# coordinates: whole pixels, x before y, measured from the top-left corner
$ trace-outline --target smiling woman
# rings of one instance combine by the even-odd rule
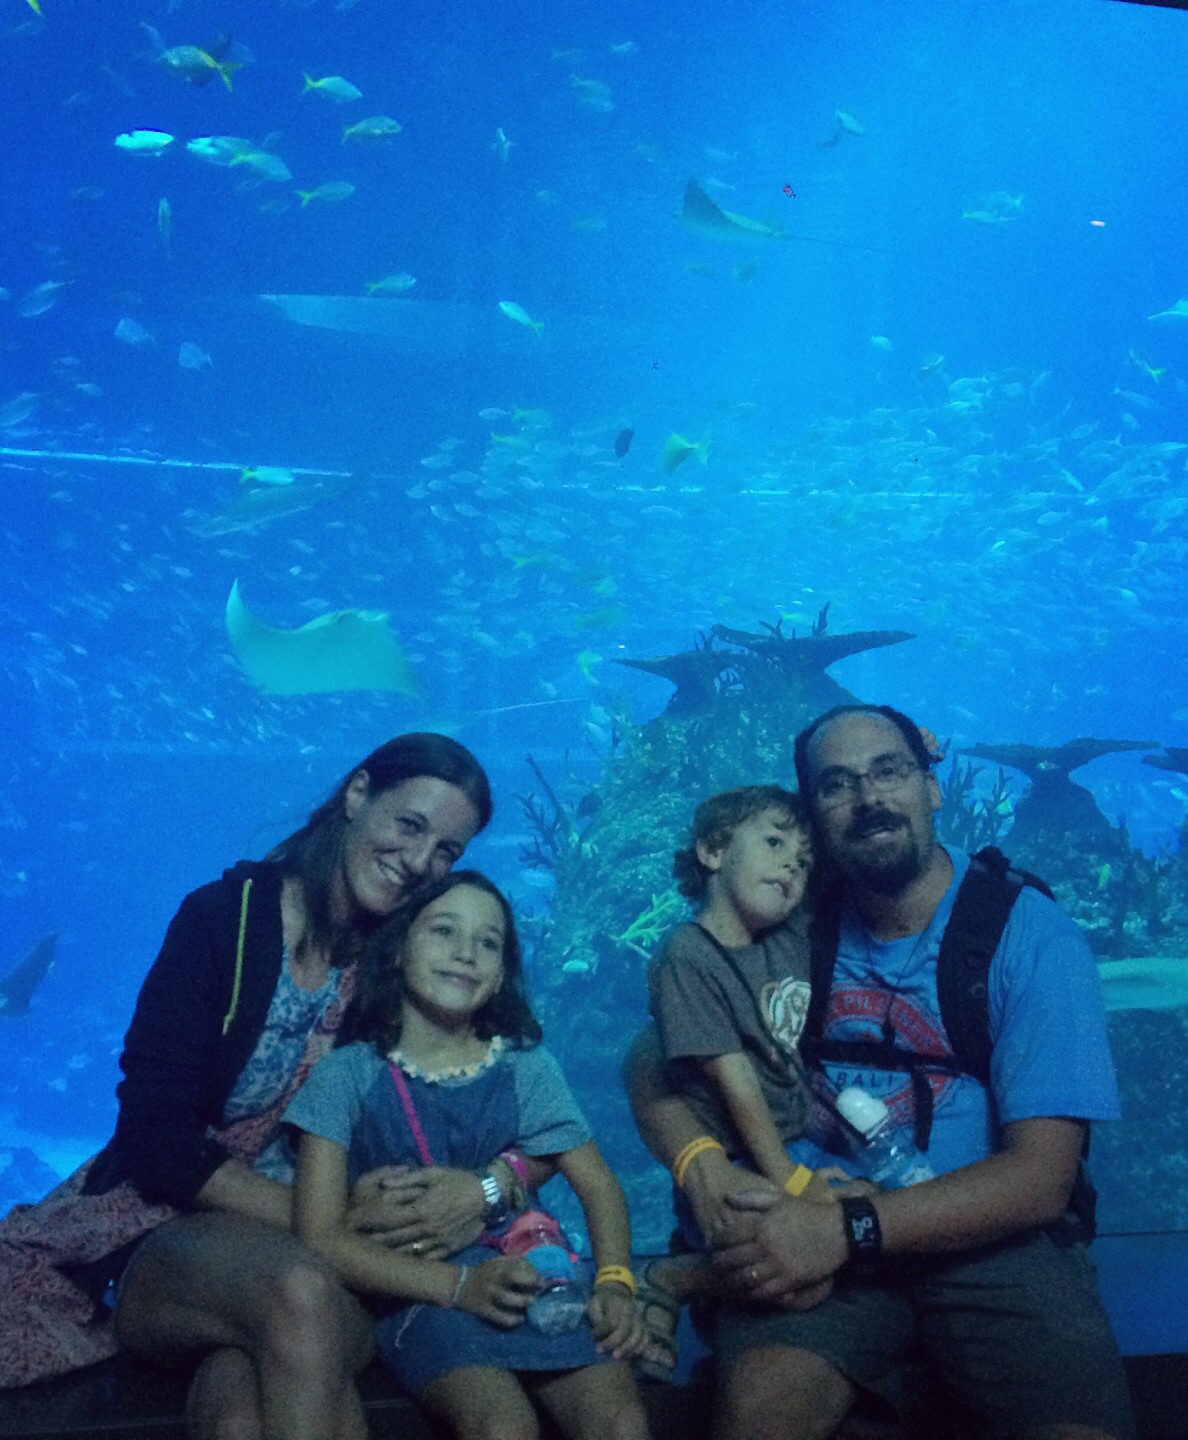
[[[189,1398],[191,1423],[234,1419],[246,1433],[355,1440],[366,1434],[351,1377],[371,1349],[367,1319],[327,1266],[291,1235],[293,1156],[280,1124],[283,1111],[318,1058],[331,1048],[354,989],[356,962],[370,935],[417,887],[443,878],[493,812],[488,779],[474,755],[449,737],[427,733],[397,736],[356,765],[306,824],[261,862],[242,862],[183,900],[142,990],[121,1058],[120,1112],[113,1141],[40,1206],[4,1224],[0,1289],[8,1297],[0,1321],[0,1387],[46,1378],[126,1348],[155,1360],[203,1355]],[[485,1195],[474,1174],[439,1169],[404,1190],[361,1176],[352,1198],[350,1225],[445,1253],[469,1243],[481,1229]],[[95,1310],[112,1285],[116,1313]]]

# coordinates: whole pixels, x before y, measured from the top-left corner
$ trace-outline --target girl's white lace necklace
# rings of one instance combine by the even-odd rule
[[[487,1069],[494,1063],[505,1047],[504,1037],[497,1035],[489,1041],[485,1055],[477,1061],[464,1065],[449,1066],[429,1071],[416,1062],[405,1057],[398,1047],[389,1052],[387,1057],[389,1061],[399,1066],[408,1076],[421,1079],[429,1083],[472,1077]]]

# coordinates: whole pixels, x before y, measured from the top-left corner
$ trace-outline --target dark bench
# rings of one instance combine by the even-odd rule
[[[1135,1406],[1140,1440],[1188,1440],[1188,1353],[1136,1353],[1159,1350],[1188,1350],[1188,1235],[1100,1237],[1093,1248],[1102,1288],[1122,1349],[1132,1351],[1125,1361]],[[182,1412],[187,1376],[120,1359],[54,1382],[0,1393],[0,1437],[5,1440],[151,1440],[157,1436],[170,1440],[183,1435]],[[655,1440],[708,1440],[712,1410],[712,1378],[706,1352],[685,1317],[680,1335],[682,1362],[676,1385],[646,1384],[642,1387]],[[372,1440],[430,1440],[433,1434],[416,1406],[397,1391],[380,1367],[372,1365],[361,1382]],[[912,1373],[900,1440],[952,1440],[952,1433],[922,1372]],[[857,1440],[889,1433],[847,1425],[847,1434]]]
[[[120,1359],[57,1381],[0,1394],[0,1436],[13,1440],[180,1440],[184,1433],[182,1410],[187,1377]],[[1140,1440],[1188,1440],[1188,1355],[1129,1357],[1126,1363],[1137,1413]],[[713,1380],[703,1359],[676,1385],[645,1384],[641,1387],[655,1440],[709,1440]],[[415,1404],[399,1393],[379,1366],[371,1366],[361,1380],[372,1440],[438,1440]],[[931,1409],[931,1398],[918,1386],[901,1435],[914,1440],[946,1440],[950,1431]],[[851,1431],[855,1438],[889,1433],[872,1429]]]

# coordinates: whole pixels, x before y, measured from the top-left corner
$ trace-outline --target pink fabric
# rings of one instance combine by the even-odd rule
[[[99,1260],[183,1212],[172,1206],[145,1202],[130,1181],[100,1195],[82,1193],[92,1161],[88,1161],[37,1204],[16,1206],[0,1223],[0,1390],[56,1377],[112,1357],[118,1350],[111,1315],[69,1280],[66,1270]],[[250,1164],[277,1132],[283,1112],[317,1060],[332,1047],[342,1014],[354,991],[354,972],[342,974],[337,998],[311,1036],[283,1097],[261,1115],[246,1117],[214,1134],[234,1158]]]

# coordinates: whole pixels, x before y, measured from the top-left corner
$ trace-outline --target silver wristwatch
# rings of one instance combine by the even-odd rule
[[[485,1206],[483,1220],[486,1227],[490,1228],[500,1225],[507,1218],[508,1208],[498,1181],[492,1173],[488,1172],[479,1177]]]

